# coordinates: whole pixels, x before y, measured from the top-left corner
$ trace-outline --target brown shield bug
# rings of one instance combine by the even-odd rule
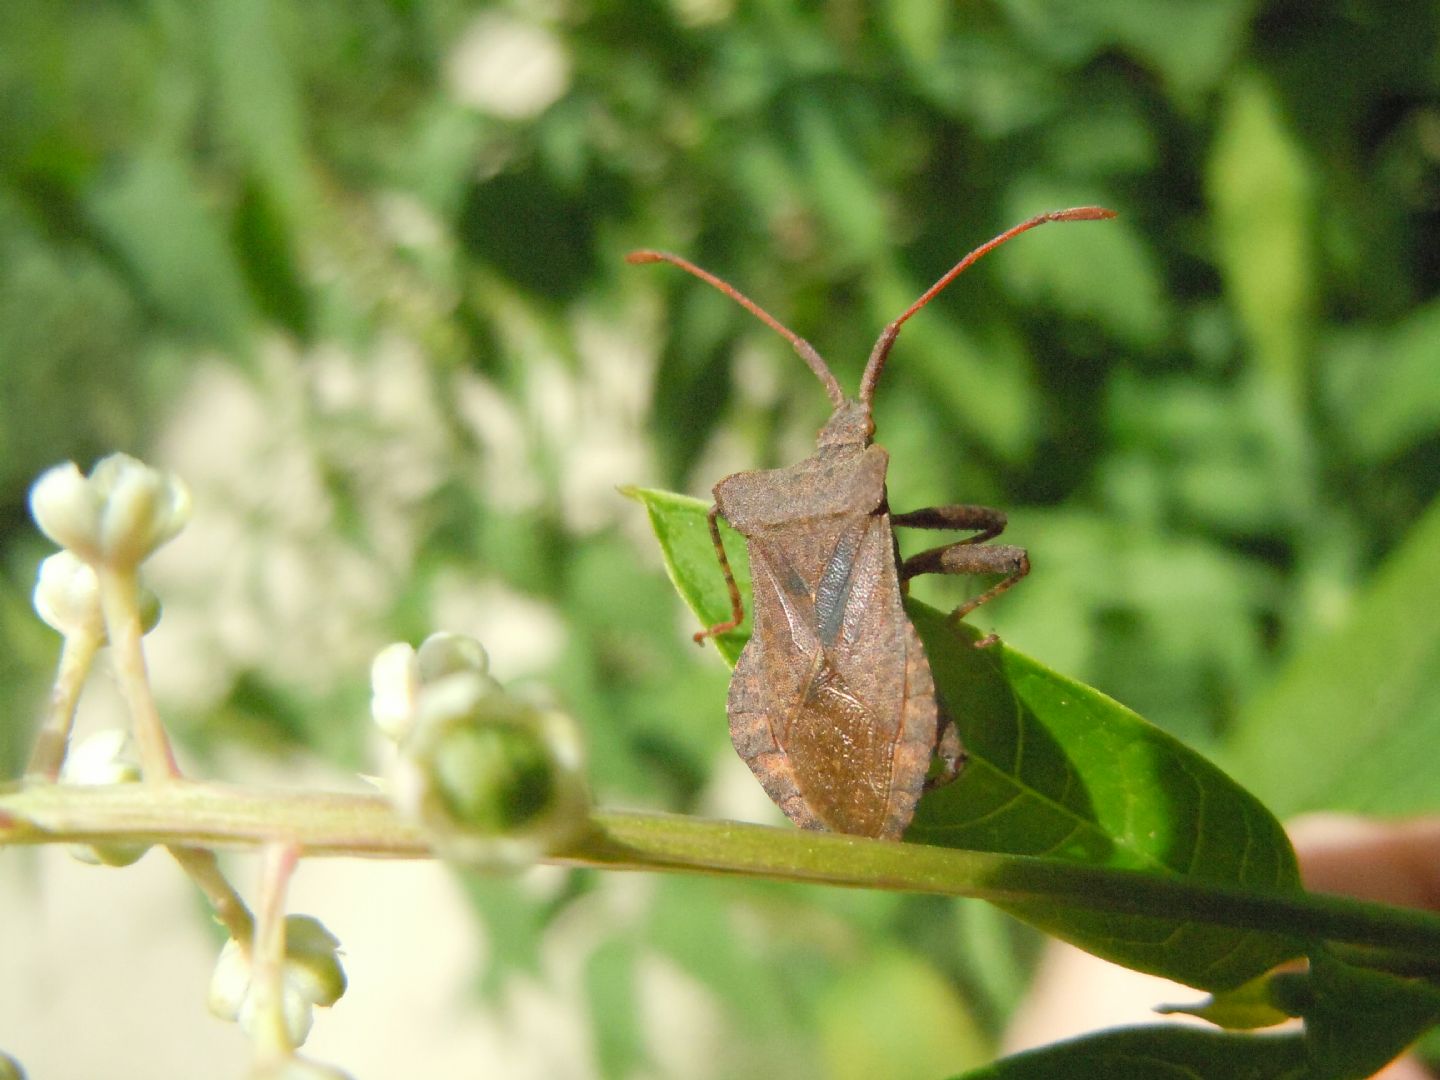
[[[754,619],[752,635],[740,655],[730,684],[728,711],[732,742],[772,799],[798,826],[898,840],[913,816],[935,756],[940,756],[939,783],[955,778],[964,760],[958,733],[937,697],[926,652],[901,603],[909,578],[925,573],[1004,575],[998,583],[955,608],[954,621],[1008,589],[1029,571],[1027,553],[1020,547],[984,544],[1004,530],[1005,514],[981,505],[952,505],[891,514],[886,495],[887,452],[873,443],[872,397],[901,326],[980,257],[1019,234],[1046,222],[1109,219],[1115,212],[1095,206],[1048,212],[1023,222],[973,250],[883,330],[871,352],[855,400],[848,399],[818,351],[734,287],[677,255],[646,250],[626,256],[631,263],[668,262],[709,283],[784,337],[819,378],[835,408],[812,456],[792,467],[736,473],[717,483],[708,524],[732,603],[732,618],[695,634],[697,643],[740,625],[743,605],[728,563],[716,518],[721,514],[747,540],[752,571]],[[972,536],[901,560],[892,527],[972,531]]]

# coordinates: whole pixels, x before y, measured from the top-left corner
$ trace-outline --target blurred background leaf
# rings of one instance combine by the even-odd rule
[[[325,759],[348,771],[377,771],[364,717],[366,664],[379,644],[445,627],[484,639],[502,679],[547,684],[588,729],[595,793],[606,804],[775,820],[726,738],[724,665],[694,646],[639,509],[614,490],[630,483],[703,495],[729,471],[784,464],[808,453],[826,401],[782,341],[693,278],[622,263],[629,247],[671,247],[728,278],[817,346],[851,388],[877,331],[967,250],[1024,216],[1086,201],[1120,210],[1117,222],[1047,227],[990,257],[905,328],[876,403],[896,508],[966,500],[1004,507],[1036,570],[979,620],[1046,664],[1094,685],[1233,768],[1280,812],[1325,805],[1422,814],[1440,801],[1422,766],[1439,732],[1427,586],[1440,563],[1430,508],[1440,492],[1440,108],[1440,11],[1424,0],[1277,2],[987,0],[967,5],[636,0],[535,6],[444,0],[121,2],[0,7],[0,626],[5,768],[18,770],[57,644],[24,610],[43,546],[26,521],[25,489],[44,466],[122,448],[178,469],[196,489],[196,524],[153,566],[165,616],[151,643],[158,686],[189,761],[211,775]],[[862,972],[951,1029],[916,1047],[907,1069],[994,1044],[1034,950],[1034,938],[1004,920],[980,933],[966,905],[709,882],[545,881],[465,890],[488,945],[476,960],[498,1029],[533,1045],[524,1002],[581,1018],[540,1059],[567,1074],[830,1075],[868,1004]],[[917,596],[944,608],[975,583],[916,582]],[[403,1041],[405,994],[373,1032]]]
[[[1440,754],[1440,689],[1435,676],[1440,662],[1440,506],[1436,503],[1362,595],[1347,620],[1294,656],[1237,720],[1227,750],[1234,773],[1278,811],[1287,814],[1326,809],[1375,814],[1415,814],[1434,810],[1436,795],[1432,779],[1412,764]]]

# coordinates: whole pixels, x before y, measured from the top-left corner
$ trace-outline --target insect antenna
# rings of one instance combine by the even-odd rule
[[[833,406],[838,407],[844,403],[845,396],[838,382],[822,358],[810,343],[790,330],[757,304],[727,282],[681,257],[667,252],[651,250],[640,250],[626,254],[626,262],[633,264],[667,262],[703,280],[739,304],[760,320],[787,340],[820,380]]]
[[[878,380],[901,326],[970,266],[990,251],[1022,233],[1048,222],[1110,219],[1117,215],[1114,211],[1096,206],[1086,206],[1043,213],[1018,224],[970,252],[923,294],[904,312],[884,329],[872,350],[862,377],[859,393],[859,401],[867,406],[871,403]]]

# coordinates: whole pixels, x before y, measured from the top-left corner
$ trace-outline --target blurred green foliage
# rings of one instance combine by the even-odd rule
[[[25,487],[43,466],[123,448],[164,461],[196,485],[198,538],[166,573],[167,620],[192,640],[158,675],[190,754],[205,759],[237,740],[365,767],[364,660],[380,642],[445,626],[515,640],[509,672],[552,684],[589,733],[597,795],[610,804],[725,812],[724,666],[694,649],[636,508],[611,490],[631,482],[703,493],[727,471],[793,461],[826,415],[815,381],[770,332],[693,278],[622,263],[629,247],[668,246],[731,280],[817,346],[851,388],[875,333],[964,252],[1024,216],[1063,205],[1100,202],[1121,212],[1115,223],[1048,226],[988,258],[905,328],[876,404],[896,508],[966,500],[1003,506],[1036,571],[980,619],[1041,660],[1097,686],[1225,761],[1280,813],[1329,805],[1414,813],[1440,801],[1415,764],[1438,750],[1435,510],[1371,596],[1366,582],[1422,521],[1440,485],[1440,8],[1422,0],[1242,0],[745,3],[697,0],[488,5],[432,0],[16,3],[0,8],[0,401],[0,701],[12,719],[35,715],[55,643],[24,611],[40,546],[24,514]],[[967,917],[922,900],[668,880],[649,893],[644,918],[615,927],[584,967],[605,1073],[620,1076],[648,1056],[635,966],[661,954],[711,991],[740,1039],[715,1073],[841,1074],[888,1041],[850,1045],[878,990],[945,1028],[890,1075],[983,1062],[1015,993],[1017,948],[974,950]],[[504,883],[476,884],[477,907],[504,938],[486,987],[531,966],[553,916],[605,885],[580,877],[543,907]],[[23,723],[0,734],[9,773],[25,751]],[[940,581],[915,590],[942,606],[974,585]]]

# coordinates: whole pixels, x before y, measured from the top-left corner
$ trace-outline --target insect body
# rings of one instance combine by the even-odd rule
[[[737,473],[718,482],[708,523],[732,602],[732,618],[696,634],[697,642],[739,626],[744,611],[716,523],[721,515],[746,538],[750,553],[754,615],[752,635],[737,661],[727,707],[733,744],[773,800],[799,826],[898,840],[908,826],[937,753],[941,764],[937,783],[953,779],[964,761],[958,734],[936,695],[928,657],[901,604],[908,580],[921,573],[1000,574],[1003,580],[954,609],[955,620],[1006,590],[1029,571],[1023,548],[983,544],[1005,528],[1004,514],[984,506],[954,505],[892,515],[887,504],[885,481],[889,455],[873,442],[871,407],[875,386],[901,325],[978,258],[1015,235],[1049,221],[1112,218],[1113,212],[1093,206],[1047,213],[1017,225],[968,255],[883,331],[869,357],[857,399],[848,399],[815,349],[727,283],[675,255],[642,250],[629,256],[630,262],[670,262],[715,286],[785,337],[821,380],[835,408],[811,457],[787,468]],[[968,530],[974,535],[900,561],[893,527]]]

